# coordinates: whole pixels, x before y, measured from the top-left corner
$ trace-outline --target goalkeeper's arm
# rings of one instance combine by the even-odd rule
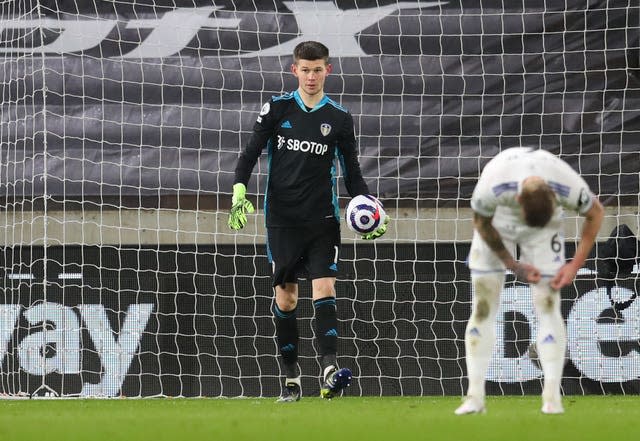
[[[246,213],[254,213],[254,206],[246,197],[246,188],[245,184],[239,183],[233,184],[232,204],[227,225],[232,229],[237,230],[241,229],[246,225],[247,219]]]

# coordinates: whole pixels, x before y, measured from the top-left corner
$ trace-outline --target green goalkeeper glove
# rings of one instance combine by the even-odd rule
[[[380,237],[386,233],[388,223],[389,223],[390,218],[389,216],[385,214],[385,219],[383,223],[379,228],[372,232],[364,235],[363,234],[362,239],[367,240],[373,240]]]
[[[229,216],[228,225],[231,229],[237,230],[241,229],[246,225],[247,219],[246,213],[254,213],[254,206],[250,201],[246,199],[246,186],[241,183],[235,183],[233,187],[232,205]]]

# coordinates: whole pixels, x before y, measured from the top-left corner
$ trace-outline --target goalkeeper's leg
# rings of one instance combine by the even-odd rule
[[[496,339],[495,328],[495,322],[499,304],[500,295],[504,282],[504,272],[477,273],[472,271],[472,282],[474,290],[471,315],[466,328],[465,337],[466,363],[469,383],[466,397],[462,405],[457,408],[455,412],[458,415],[485,412],[485,381],[487,369]]]
[[[533,297],[539,324],[536,344],[539,358],[544,374],[544,385],[542,395],[543,403],[542,412],[552,414],[565,412],[562,405],[560,387],[565,360],[566,346],[566,330],[560,309],[560,293],[550,288],[546,279],[539,283],[532,286]]]
[[[302,394],[301,387],[300,374],[298,366],[298,344],[299,336],[296,312],[298,292],[297,284],[291,283],[287,283],[284,287],[276,286],[276,299],[273,306],[274,319],[276,330],[276,336],[282,362],[282,366],[285,376],[285,381],[282,394],[278,401],[281,402],[294,402],[299,400]]]
[[[324,277],[313,280],[313,302],[315,313],[315,333],[320,356],[320,362],[322,370],[322,376],[321,397],[330,399],[340,394],[342,390],[350,385],[352,377],[351,371],[346,368],[339,369],[337,362],[337,341],[338,337],[337,326],[337,314],[334,284],[336,279],[332,277]]]

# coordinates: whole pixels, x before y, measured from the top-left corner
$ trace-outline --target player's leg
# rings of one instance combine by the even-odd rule
[[[337,314],[334,284],[336,279],[332,277],[324,277],[312,280],[313,292],[313,302],[315,313],[315,332],[317,344],[319,350],[322,375],[321,397],[329,399],[339,394],[342,390],[350,385],[352,377],[351,371],[346,368],[339,368],[337,361],[337,341],[338,337],[337,326]]]
[[[301,386],[300,373],[298,365],[298,348],[299,334],[296,314],[298,294],[298,285],[294,283],[287,283],[283,286],[275,286],[275,301],[273,307],[274,320],[276,331],[276,337],[281,357],[283,371],[285,375],[285,381],[283,391],[279,401],[284,402],[289,402],[298,401],[301,397]]]
[[[339,394],[342,390],[350,385],[352,375],[350,370],[346,368],[339,369],[337,361],[337,351],[338,329],[335,285],[340,242],[339,226],[332,223],[316,230],[311,241],[306,258],[309,275],[312,280],[312,291],[315,319],[315,335],[319,352],[322,377],[321,396],[329,399]]]
[[[538,319],[538,333],[536,341],[537,352],[544,375],[544,384],[542,396],[543,402],[542,413],[563,413],[563,409],[560,388],[565,361],[566,345],[566,330],[560,307],[560,292],[551,289],[548,283],[549,279],[544,278],[540,283],[532,286],[533,299]]]
[[[267,253],[273,269],[273,282],[275,294],[275,299],[272,309],[276,331],[276,338],[281,358],[282,368],[285,378],[283,390],[279,402],[291,402],[298,401],[302,394],[301,390],[300,371],[298,365],[298,350],[299,334],[296,314],[298,297],[297,271],[303,246],[299,239],[300,235],[293,234],[289,229],[271,228],[267,230]]]
[[[538,321],[538,332],[536,340],[536,347],[540,363],[544,374],[543,401],[542,412],[547,413],[563,413],[560,388],[565,361],[566,345],[566,330],[560,307],[560,293],[549,286],[549,281],[564,263],[565,259],[563,234],[561,221],[553,220],[545,229],[537,229],[521,246],[522,260],[532,263],[541,271],[543,278],[539,283],[531,286],[534,304]]]
[[[336,362],[337,344],[337,318],[336,297],[334,285],[335,283],[335,278],[324,277],[312,280],[313,301],[315,320],[315,333],[320,356],[320,363],[323,370],[329,366],[334,366],[338,363]]]
[[[468,380],[468,390],[463,404],[456,409],[455,413],[459,415],[484,412],[485,408],[485,382],[486,374],[496,339],[495,323],[505,276],[503,264],[484,241],[477,232],[474,232],[469,258],[469,265],[471,273],[473,293],[471,314],[465,332],[465,357]],[[506,247],[514,248],[513,242],[503,239]]]
[[[455,413],[459,415],[473,413],[485,412],[485,382],[486,374],[496,339],[495,323],[500,299],[500,295],[504,282],[504,272],[481,273],[472,271],[472,282],[473,288],[472,311],[465,332],[465,352],[468,380],[468,389],[465,400]]]

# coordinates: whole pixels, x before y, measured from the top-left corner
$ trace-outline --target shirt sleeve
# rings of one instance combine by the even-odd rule
[[[583,215],[591,209],[595,196],[591,191],[585,180],[570,166],[563,161],[560,165],[561,169],[559,173],[562,177],[561,183],[551,181],[549,183],[557,194],[560,205],[567,209],[576,211],[580,214]]]
[[[495,213],[498,204],[498,200],[494,192],[491,187],[490,183],[491,179],[484,172],[480,177],[476,186],[472,194],[471,203],[471,207],[473,211],[484,217],[493,217]]]
[[[274,132],[274,127],[275,121],[273,100],[264,104],[260,112],[254,125],[251,137],[241,153],[236,166],[235,173],[234,183],[241,183],[247,186],[251,176],[254,167],[265,146],[267,146]]]
[[[357,144],[354,131],[353,116],[347,112],[337,147],[345,186],[350,196],[354,197],[361,194],[370,194],[368,187],[363,178],[357,155]]]

